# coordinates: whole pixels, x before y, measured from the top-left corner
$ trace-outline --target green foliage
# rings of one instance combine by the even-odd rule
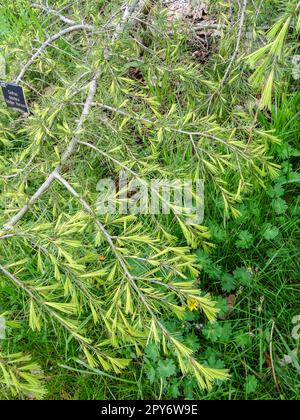
[[[44,397],[46,393],[46,390],[41,380],[45,377],[38,364],[32,361],[30,356],[20,353],[7,355],[0,353],[0,368],[1,372],[0,381],[0,394],[2,399],[9,397],[9,391],[14,397],[21,396],[34,397],[40,399]]]
[[[238,240],[236,242],[237,247],[243,249],[249,249],[253,244],[254,238],[252,234],[246,230],[239,232]]]
[[[243,355],[232,357],[236,348],[260,354],[259,377],[247,375],[245,395],[256,393],[262,379],[264,354],[267,350],[269,321],[262,316],[260,306],[248,320],[245,311],[260,304],[261,288],[273,260],[284,259],[294,245],[284,241],[298,234],[299,202],[291,195],[300,177],[292,159],[299,152],[295,133],[299,127],[293,98],[287,111],[285,105],[273,107],[273,84],[278,80],[278,67],[295,42],[294,27],[297,12],[292,1],[284,11],[283,16],[267,34],[270,43],[247,56],[252,65],[263,59],[265,64],[251,77],[256,88],[265,83],[260,105],[272,114],[253,110],[253,92],[248,86],[248,74],[244,73],[245,60],[235,60],[227,85],[218,91],[236,36],[225,16],[228,6],[212,1],[210,7],[228,27],[215,47],[219,52],[200,65],[190,56],[190,35],[177,23],[170,31],[164,10],[156,2],[131,26],[111,41],[120,19],[114,17],[106,29],[96,33],[76,32],[59,38],[32,62],[22,79],[32,113],[26,119],[4,108],[0,109],[0,207],[0,309],[21,322],[20,334],[9,332],[1,347],[0,362],[5,398],[41,398],[45,396],[44,371],[62,374],[90,397],[82,378],[98,390],[97,398],[106,397],[107,388],[126,397],[206,398],[222,392],[239,395],[238,391],[228,391],[229,367],[235,378]],[[152,179],[206,180],[206,226],[188,222],[189,214],[179,214],[171,204],[168,215],[97,215],[98,180],[110,177],[116,180],[121,169],[125,171],[131,183],[138,179],[148,186]],[[0,45],[7,62],[7,80],[14,80],[33,52],[47,37],[65,27],[65,23],[50,13],[34,9],[21,0],[16,9],[6,8]],[[72,19],[101,29],[122,3],[101,1],[70,5],[64,12]],[[94,75],[100,68],[101,76],[89,113],[81,127],[77,125]],[[57,165],[70,188],[57,179],[31,204],[30,199]],[[7,230],[5,226],[28,201],[30,205],[21,218]],[[75,136],[78,140],[77,148],[66,163],[62,157]],[[226,293],[234,293],[239,312],[233,314]],[[247,10],[247,25],[255,20],[254,2]],[[10,22],[19,22],[18,37],[3,38],[14,30]],[[29,350],[34,360],[41,360],[42,370],[29,357],[22,347]],[[279,274],[279,289],[289,288]],[[241,55],[246,55],[247,41],[243,38]],[[207,116],[207,98],[212,96],[211,109]],[[56,0],[52,6],[58,9],[66,2]],[[49,395],[61,399],[49,384]],[[250,333],[248,322],[257,324]],[[273,290],[267,293],[272,302]]]
[[[251,75],[250,80],[254,87],[259,88],[263,86],[260,103],[261,108],[271,108],[273,101],[273,93],[275,84],[281,81],[282,75],[282,64],[291,61],[291,56],[296,50],[297,46],[293,43],[297,41],[297,38],[300,28],[299,24],[300,20],[300,3],[296,0],[288,3],[286,9],[280,18],[277,17],[275,24],[266,32],[266,43],[265,45],[249,55],[246,59],[250,66],[255,69],[254,73]]]
[[[249,377],[248,375],[245,385],[245,390],[247,394],[251,394],[255,392],[257,388],[258,384],[258,382],[255,376],[251,375]]]

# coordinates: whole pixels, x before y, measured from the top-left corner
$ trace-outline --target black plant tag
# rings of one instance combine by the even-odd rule
[[[11,83],[0,82],[0,83],[6,104],[10,108],[16,109],[24,113],[29,113],[29,111],[26,100],[23,88],[17,84]]]

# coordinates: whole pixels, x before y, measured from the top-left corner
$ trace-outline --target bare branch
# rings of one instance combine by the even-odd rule
[[[7,277],[18,287],[22,290],[33,300],[34,300],[43,305],[42,301],[38,300],[34,293],[20,280],[7,270],[4,266],[0,265],[0,272]]]
[[[130,17],[130,19],[131,19],[135,13],[139,11],[144,7],[145,1],[146,0],[134,0],[132,4],[130,6],[128,3],[125,5],[125,9],[122,16],[121,20],[118,26],[117,27],[112,39],[113,42],[118,38],[124,29]]]
[[[14,234],[7,234],[3,236],[0,236],[0,240],[8,239],[15,236]]]
[[[128,21],[133,19],[135,14],[142,10],[144,8],[145,2],[147,0],[134,0],[132,4],[130,4],[126,3],[121,19],[119,23],[116,28],[114,35],[112,37],[112,43],[113,43],[118,39],[120,35],[124,30],[128,22]],[[108,47],[105,53],[105,57],[107,61],[110,57],[111,51],[109,47]]]

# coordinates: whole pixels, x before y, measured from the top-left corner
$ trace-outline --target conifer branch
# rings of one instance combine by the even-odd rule
[[[184,345],[164,320],[176,317],[183,321],[187,308],[201,311],[209,321],[215,321],[218,310],[216,304],[209,295],[203,296],[198,280],[201,269],[201,257],[194,251],[201,246],[206,249],[212,246],[209,229],[196,223],[186,224],[187,210],[174,204],[154,188],[154,193],[171,216],[153,214],[143,217],[117,211],[102,217],[98,213],[93,201],[96,195],[89,187],[101,178],[112,177],[120,195],[123,190],[115,181],[120,168],[129,173],[129,190],[136,181],[149,188],[155,173],[161,181],[180,179],[180,187],[184,186],[187,179],[207,179],[208,191],[224,201],[224,217],[240,214],[233,206],[240,201],[242,193],[258,183],[264,184],[268,175],[276,174],[276,168],[268,155],[271,143],[276,144],[275,135],[253,129],[253,141],[246,143],[252,116],[240,109],[231,113],[222,126],[218,117],[206,117],[205,98],[207,90],[219,86],[220,92],[234,73],[242,43],[243,30],[247,9],[247,0],[239,0],[239,13],[234,27],[237,37],[226,63],[211,56],[211,64],[227,67],[219,79],[193,62],[187,62],[184,33],[174,40],[174,33],[165,33],[167,40],[159,38],[162,21],[153,12],[144,27],[146,35],[138,41],[132,36],[133,30],[123,33],[130,21],[145,22],[137,16],[146,1],[130,0],[110,18],[115,31],[109,39],[103,28],[108,27],[107,22],[98,30],[89,24],[91,36],[80,38],[79,46],[82,60],[64,50],[76,63],[58,61],[45,55],[51,66],[51,77],[35,79],[33,89],[39,96],[34,114],[24,122],[12,123],[8,113],[4,115],[10,125],[0,140],[6,148],[14,138],[25,139],[18,148],[20,155],[16,161],[8,146],[0,163],[3,173],[8,167],[8,176],[4,178],[2,200],[4,205],[12,199],[4,214],[8,220],[0,234],[0,244],[8,258],[4,268],[0,264],[0,273],[13,282],[30,303],[35,299],[36,312],[39,320],[54,319],[53,327],[75,339],[84,352],[90,367],[102,365],[105,370],[113,366],[109,355],[135,346],[137,358],[148,341],[152,341],[167,355],[175,356],[183,374],[193,374],[202,388],[210,388],[215,379],[227,379],[229,372],[211,369],[198,363],[191,349]],[[80,20],[80,8],[73,14],[50,8],[47,2],[36,7],[53,16],[52,22],[87,29],[84,21],[81,26],[69,17]],[[43,183],[32,194],[27,191],[27,176],[37,159]],[[22,70],[20,81],[36,57],[43,56],[48,40],[36,51]],[[231,97],[224,96],[224,106],[216,102],[215,114],[221,117],[231,105]],[[27,266],[30,260],[31,271],[36,273],[33,284],[26,275],[17,277]],[[39,217],[30,218],[29,211],[38,202]],[[15,275],[8,272],[13,266],[22,267]],[[232,78],[231,86],[238,89],[241,85]],[[49,192],[49,205],[45,205],[45,192]],[[43,91],[46,80],[52,90]],[[36,171],[29,180],[34,186]],[[70,316],[63,318],[61,308]],[[20,230],[15,227],[24,218]],[[81,336],[86,327],[89,335]],[[17,183],[5,181],[14,177]],[[100,39],[93,35],[102,32]],[[125,204],[134,203],[131,197]],[[87,87],[87,98],[82,98]],[[84,170],[87,178],[81,178]]]
[[[198,379],[203,389],[210,389],[213,381],[218,375],[224,380],[229,378],[228,372],[223,370],[213,369],[208,368],[198,363],[192,354],[192,350],[188,348],[175,339],[168,330],[162,323],[157,316],[152,306],[148,301],[144,294],[138,286],[135,278],[130,272],[125,261],[119,252],[110,235],[101,222],[96,217],[92,208],[84,198],[80,196],[78,192],[59,174],[55,176],[61,183],[82,205],[85,210],[94,220],[97,226],[109,244],[114,254],[131,286],[147,311],[151,318],[151,325],[149,339],[152,331],[154,337],[157,337],[155,330],[158,327],[161,332],[174,348],[178,358],[183,373],[191,372],[198,376]]]
[[[134,282],[134,278],[129,271],[125,262],[117,250],[116,246],[114,243],[112,238],[107,231],[102,223],[97,219],[95,214],[92,208],[85,199],[81,197],[73,187],[68,183],[66,179],[62,177],[58,172],[54,177],[61,182],[65,187],[75,198],[79,200],[85,210],[94,220],[97,226],[107,241],[115,255],[123,270],[130,282]]]
[[[222,90],[226,82],[231,70],[232,66],[234,63],[239,53],[241,40],[244,28],[247,4],[248,4],[248,0],[244,0],[242,6],[240,10],[240,19],[238,32],[236,46],[234,51],[231,57],[229,64],[221,81],[219,89]]]
[[[51,14],[59,18],[60,20],[69,25],[77,25],[78,23],[71,19],[63,15],[58,11],[52,8],[47,5],[35,3],[33,3],[30,5],[34,8],[39,9],[46,12],[46,13]],[[94,30],[95,28],[94,26],[85,24],[87,30]]]
[[[56,166],[56,167],[23,208],[13,217],[10,220],[3,228],[5,230],[11,230],[23,217],[27,212],[40,198],[50,187],[63,167],[76,150],[79,134],[91,108],[97,87],[97,82],[100,77],[102,72],[102,68],[97,70],[95,75],[90,84],[89,93],[85,103],[84,108],[76,128],[74,137],[72,139],[69,145],[62,155],[60,164]],[[76,25],[62,31],[45,41],[36,53],[35,53],[24,67],[17,78],[17,83],[21,80],[27,70],[35,59],[54,39],[58,39],[63,34],[70,32],[77,29],[82,29],[85,25]],[[118,37],[130,19],[131,15],[144,7],[145,1],[135,0],[129,12],[127,6],[125,9],[126,19],[122,18],[121,23],[117,28]]]
[[[65,35],[72,32],[80,30],[88,29],[85,24],[77,24],[66,28],[51,36],[45,41],[42,44],[23,67],[19,74],[15,80],[15,84],[19,84],[23,78],[26,72],[33,63],[35,60],[51,43]]]

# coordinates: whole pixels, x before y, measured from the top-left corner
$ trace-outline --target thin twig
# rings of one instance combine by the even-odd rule
[[[217,90],[210,98],[207,112],[209,115],[211,105],[213,99],[216,94],[221,92],[230,74],[233,65],[239,53],[242,36],[243,32],[246,13],[247,3],[248,5],[248,0],[244,0],[243,5],[240,4],[239,13],[239,18],[240,20],[238,33],[236,45],[235,49],[232,55],[223,77]]]
[[[125,6],[125,8],[121,19],[120,22],[117,27],[115,33],[112,38],[113,42],[117,40],[120,35],[123,31],[125,26],[126,26],[127,21],[132,18],[132,16],[144,6],[145,0],[134,0],[132,4],[130,5],[127,3]]]
[[[98,354],[103,357],[103,353],[97,348],[92,345],[88,342],[75,331],[71,328],[69,323],[65,322],[63,318],[56,313],[56,311],[53,311],[39,295],[31,289],[23,282],[18,278],[7,270],[4,266],[0,265],[0,272],[8,278],[9,278],[12,283],[26,293],[31,300],[35,302],[41,307],[53,318],[62,326],[66,329],[71,336],[84,348],[88,348],[96,354]]]
[[[78,136],[85,121],[87,117],[93,101],[94,96],[96,92],[97,81],[101,74],[101,70],[98,70],[90,84],[90,88],[88,96],[82,113],[76,128],[75,134],[67,148],[64,152],[61,158],[61,162],[55,168],[45,181],[30,199],[26,205],[13,217],[10,220],[4,227],[4,230],[9,230],[13,228],[21,219],[25,215],[32,205],[34,205],[39,199],[49,188],[55,179],[56,174],[60,172],[62,168],[69,159],[73,154],[76,148],[78,141]]]
[[[106,153],[102,150],[93,145],[93,144],[82,141],[79,141],[78,143],[85,146],[90,148],[96,151],[101,154],[105,157],[113,162],[117,165],[120,166],[127,171],[134,177],[138,177],[138,174],[131,169],[127,166],[111,156]]]
[[[16,173],[12,175],[2,176],[1,177],[6,180],[8,180],[17,177],[23,173],[31,164],[35,158],[36,156],[37,155],[32,155],[32,156],[26,165]]]
[[[236,47],[230,61],[222,80],[220,85],[220,89],[222,89],[229,75],[232,66],[235,61],[237,56],[239,52],[242,35],[243,33],[246,10],[248,2],[248,0],[244,0],[244,2],[241,10],[241,14],[239,28],[237,40]]]
[[[5,234],[7,235],[0,236],[0,240],[2,240],[10,238],[15,236],[15,234]]]

